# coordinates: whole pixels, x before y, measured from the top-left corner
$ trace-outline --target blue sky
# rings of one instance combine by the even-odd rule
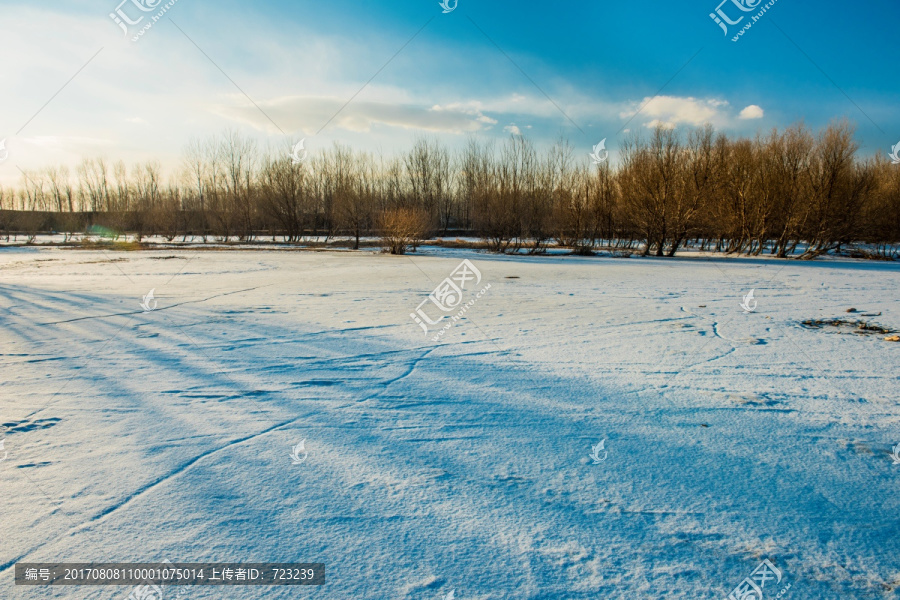
[[[392,153],[422,134],[437,136],[456,148],[470,135],[500,139],[520,132],[544,146],[562,135],[585,153],[603,137],[612,153],[628,131],[639,132],[659,122],[683,128],[707,122],[734,135],[750,135],[803,120],[814,129],[842,117],[856,124],[864,154],[886,150],[900,139],[900,81],[896,76],[896,32],[900,7],[894,0],[874,0],[861,9],[851,3],[819,2],[812,8],[795,0],[779,0],[735,43],[730,39],[766,2],[742,0],[757,8],[745,13],[729,0],[721,8],[731,19],[744,18],[726,37],[709,16],[720,0],[665,3],[459,1],[454,11],[444,15],[437,0],[378,2],[297,0],[248,3],[229,0],[180,0],[135,43],[109,17],[121,0],[83,2],[72,0],[61,7],[48,3],[0,2],[5,53],[0,72],[6,91],[0,98],[0,139],[6,138],[10,157],[0,165],[0,184],[15,185],[21,170],[76,163],[87,154],[132,163],[156,158],[173,174],[186,141],[235,128],[274,148],[304,137],[313,151],[340,141],[366,151]],[[159,8],[142,13],[128,0],[121,11],[145,24]],[[323,125],[356,93],[360,93],[322,130]]]

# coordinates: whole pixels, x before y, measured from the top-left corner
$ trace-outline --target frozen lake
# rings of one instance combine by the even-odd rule
[[[781,577],[765,583],[765,597],[794,599],[897,598],[900,585],[900,468],[891,453],[900,440],[900,344],[853,332],[857,320],[900,331],[900,264],[835,260],[804,262],[763,259],[514,257],[435,249],[401,258],[372,253],[160,250],[120,252],[9,248],[0,250],[0,459],[0,598],[127,599],[129,587],[16,587],[12,581],[15,562],[319,562],[328,567],[325,587],[168,587],[164,598],[440,600],[453,591],[455,599],[724,599],[767,558]],[[462,280],[465,314],[438,339],[424,331],[410,316],[465,258],[470,260],[481,280]],[[847,327],[805,327],[803,320],[847,320]],[[421,308],[433,320],[442,313],[428,301]]]

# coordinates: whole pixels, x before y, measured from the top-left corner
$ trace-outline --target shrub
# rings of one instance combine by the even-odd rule
[[[414,250],[427,235],[429,227],[428,215],[422,209],[406,208],[399,208],[386,211],[382,216],[379,223],[383,250],[392,254],[399,255],[405,254],[410,246]]]

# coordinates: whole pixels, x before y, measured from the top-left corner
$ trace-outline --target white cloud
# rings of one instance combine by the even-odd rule
[[[659,96],[654,98],[644,98],[641,102],[630,102],[630,110],[623,110],[619,116],[624,119],[630,118],[638,114],[652,119],[643,123],[645,127],[651,128],[661,124],[670,129],[682,123],[697,126],[709,123],[715,126],[722,126],[728,123],[728,116],[726,110],[729,105],[727,101],[713,98],[701,99],[690,97]]]
[[[516,136],[521,136],[522,134],[521,130],[516,124],[511,124],[505,127],[504,126],[504,131]]]
[[[764,114],[764,110],[760,106],[756,105],[749,105],[743,109],[740,113],[739,118],[744,120],[753,119],[758,119],[763,118]]]

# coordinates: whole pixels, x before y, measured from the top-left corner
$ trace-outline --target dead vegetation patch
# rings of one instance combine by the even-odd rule
[[[831,319],[814,319],[806,320],[801,323],[805,328],[816,330],[831,331],[837,333],[865,335],[887,335],[896,333],[895,331],[868,321],[833,318]]]

